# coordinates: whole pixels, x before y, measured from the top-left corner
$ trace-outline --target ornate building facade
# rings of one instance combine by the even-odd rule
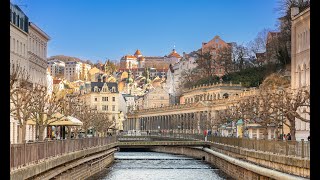
[[[291,11],[292,22],[291,35],[292,42],[291,47],[291,58],[292,56],[291,65],[291,88],[295,90],[296,89],[305,88],[310,89],[310,7],[300,12],[298,8],[292,8]],[[304,122],[300,120],[296,120],[296,140],[305,139],[305,141],[310,134],[310,123]],[[300,109],[300,115],[307,119],[310,119],[310,117],[307,113],[303,113],[304,109]]]
[[[29,21],[29,27],[28,48],[28,53],[29,67],[30,77],[32,82],[35,83],[45,86],[47,85],[46,79],[48,63],[47,65],[47,44],[50,38],[49,36],[33,23]]]

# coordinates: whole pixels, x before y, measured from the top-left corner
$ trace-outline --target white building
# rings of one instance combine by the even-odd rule
[[[49,71],[51,75],[51,76],[56,77],[64,77],[64,73],[65,63],[63,61],[57,60],[51,60],[49,61],[48,62]]]
[[[178,62],[170,66],[167,73],[167,77],[166,81],[165,88],[168,92],[170,95],[170,104],[175,104],[179,102],[179,98],[177,98],[181,95],[183,87],[182,81],[182,77],[185,72],[192,71],[198,65],[194,62],[196,61],[196,56],[192,55],[185,55],[184,53],[184,57]]]
[[[20,8],[16,5],[10,3],[10,64],[11,66],[19,64],[26,71],[29,76],[29,81],[30,85],[39,84],[43,86],[47,86],[47,64],[46,60],[47,52],[47,42],[49,41],[50,37],[38,27],[34,23],[30,22],[28,18]],[[20,143],[26,140],[35,140],[35,126],[27,125],[26,128],[26,138],[22,140],[22,132],[19,126],[20,122],[19,122],[12,117],[10,117],[10,143]]]
[[[82,72],[82,64],[81,62],[73,61],[69,61],[65,63],[64,76],[65,79],[71,82],[74,81],[79,80],[81,76]]]
[[[46,59],[47,53],[47,44],[50,38],[49,36],[33,23],[29,22],[28,44],[28,51],[29,69],[31,82],[34,83],[39,84],[43,86],[47,85],[46,79],[47,81],[47,63]]]
[[[300,12],[298,8],[292,8],[291,11],[292,24],[291,37],[292,40],[291,45],[291,58],[292,56],[291,65],[291,88],[295,90],[296,89],[305,88],[310,90],[310,7]],[[295,123],[296,129],[296,140],[300,140],[302,139],[306,140],[310,134],[310,123],[304,122],[297,119]],[[304,109],[301,108],[299,113],[302,117],[306,119],[310,119],[310,117],[307,113],[303,113]]]

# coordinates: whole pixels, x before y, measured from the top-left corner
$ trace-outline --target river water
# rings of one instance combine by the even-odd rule
[[[223,172],[207,163],[201,160],[193,159],[185,156],[154,152],[115,152],[115,161],[112,166],[103,170],[103,171],[92,177],[88,179],[92,180],[211,180],[230,179]]]

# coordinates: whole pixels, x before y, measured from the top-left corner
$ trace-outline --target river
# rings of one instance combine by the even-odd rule
[[[216,180],[227,179],[227,176],[220,170],[201,160],[191,158],[181,155],[176,155],[164,153],[152,152],[115,152],[115,161],[110,167],[105,169],[101,172],[92,177],[88,178],[91,180]]]

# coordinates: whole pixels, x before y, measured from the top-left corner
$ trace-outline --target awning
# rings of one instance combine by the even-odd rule
[[[49,120],[48,125],[53,126],[82,126],[83,124],[80,120],[74,117],[70,116],[63,117],[63,115],[59,113],[58,113],[53,116],[57,118],[55,119],[53,119]],[[28,119],[27,124],[32,125],[36,125],[36,122],[33,120],[29,120]]]

